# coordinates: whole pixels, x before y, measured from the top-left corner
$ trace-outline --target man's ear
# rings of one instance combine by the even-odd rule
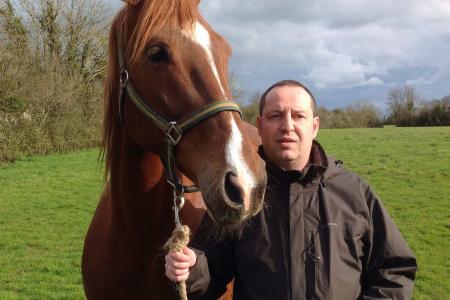
[[[123,1],[132,6],[133,6],[137,5],[140,1],[141,3],[141,0],[125,0]]]
[[[316,116],[315,118],[314,116],[313,123],[313,138],[316,138],[320,125],[320,120],[318,116]]]
[[[261,137],[261,116],[257,116],[256,121],[256,126],[258,130],[258,133]]]

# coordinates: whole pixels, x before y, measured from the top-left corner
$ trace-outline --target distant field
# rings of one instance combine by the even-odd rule
[[[388,127],[380,129],[356,129],[324,130],[320,133],[319,140],[327,151],[328,155],[332,155],[344,161],[344,165],[360,174],[369,182],[385,204],[418,259],[419,271],[415,290],[414,299],[450,299],[450,127],[428,128],[404,128]]]
[[[84,299],[80,269],[83,239],[102,189],[102,172],[97,163],[98,149],[73,153],[31,158],[0,168],[0,299]],[[450,128],[401,128],[390,127],[382,129],[355,129],[321,130],[319,140],[330,155],[342,160],[345,166],[359,173],[368,181],[383,200],[417,257],[420,269],[413,299],[450,299]]]

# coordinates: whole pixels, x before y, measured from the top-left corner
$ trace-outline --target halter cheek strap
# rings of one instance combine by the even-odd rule
[[[122,126],[125,127],[124,118],[124,105],[125,95],[128,95],[128,97],[136,107],[164,133],[165,139],[164,141],[166,150],[164,154],[160,155],[162,161],[164,165],[168,182],[177,190],[182,193],[187,192],[195,192],[199,190],[198,186],[186,186],[182,185],[179,178],[175,172],[175,163],[174,148],[180,141],[185,131],[193,127],[203,121],[222,111],[237,111],[242,119],[242,115],[239,105],[232,101],[216,101],[206,105],[191,113],[180,120],[176,121],[168,121],[160,114],[147,104],[137,93],[130,81],[130,76],[126,67],[122,44],[122,38],[121,31],[118,30],[117,42],[118,46],[118,58],[120,70],[119,116]]]

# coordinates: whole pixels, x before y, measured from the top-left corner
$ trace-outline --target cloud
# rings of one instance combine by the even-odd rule
[[[420,85],[424,84],[428,85],[433,83],[434,82],[433,78],[432,78],[421,76],[421,77],[413,79],[410,79],[406,80],[405,84],[408,85],[412,85],[412,86],[420,84]]]
[[[296,68],[299,76],[312,82],[317,88],[349,88],[364,85],[380,84],[382,80],[375,81],[372,77],[386,74],[386,67],[376,63],[376,59],[382,58],[388,61],[390,57],[380,56],[378,51],[374,51],[372,43],[357,46],[352,43],[354,33],[346,31],[340,32],[327,28],[320,24],[297,24],[289,22],[279,22],[274,26],[264,23],[258,23],[247,31],[243,31],[231,26],[226,26],[224,32],[226,36],[231,36],[234,40],[230,42],[234,47],[234,59],[238,61],[239,70],[243,70],[245,74],[262,74],[272,72],[277,69]],[[359,35],[372,35],[370,31]]]
[[[359,0],[308,0],[300,2],[292,0],[271,1],[267,0],[250,0],[244,1],[230,0],[202,1],[201,9],[216,30],[229,39],[233,48],[232,68],[250,83],[252,76],[274,76],[276,71],[283,78],[283,71],[290,74],[296,69],[299,79],[307,80],[320,89],[349,89],[362,86],[389,85],[389,81],[423,83],[431,84],[440,74],[444,74],[443,69],[450,69],[450,61],[446,58],[450,52],[450,30],[448,23],[450,16],[450,3],[446,0],[396,0],[365,1]],[[417,69],[425,67],[435,73],[419,80],[420,76],[416,78],[391,78],[397,69],[413,68]]]

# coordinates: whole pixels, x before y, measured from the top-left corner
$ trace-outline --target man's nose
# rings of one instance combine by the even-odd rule
[[[294,124],[292,119],[291,116],[285,116],[282,121],[282,125],[281,126],[282,131],[286,132],[290,132],[294,130]]]

